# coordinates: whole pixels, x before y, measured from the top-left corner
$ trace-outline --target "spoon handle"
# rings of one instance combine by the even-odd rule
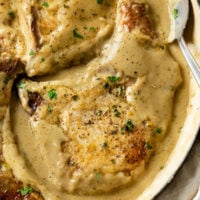
[[[187,46],[186,45],[186,44],[183,37],[181,37],[178,41],[179,46],[188,64],[193,75],[199,86],[200,86],[200,67],[195,60],[191,54]]]

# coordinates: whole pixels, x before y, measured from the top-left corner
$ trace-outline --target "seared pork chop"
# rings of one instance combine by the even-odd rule
[[[67,193],[91,194],[110,191],[126,184],[136,179],[143,171],[150,158],[151,153],[155,151],[157,142],[164,136],[171,117],[171,113],[173,97],[175,90],[168,88],[169,86],[176,88],[180,82],[180,76],[171,77],[170,85],[164,78],[165,74],[158,74],[157,80],[161,79],[159,87],[151,72],[161,70],[151,65],[151,71],[142,76],[138,75],[148,69],[140,69],[137,76],[136,74],[128,75],[128,69],[119,70],[120,67],[113,68],[109,66],[111,62],[104,66],[94,68],[95,61],[87,67],[87,73],[82,74],[74,85],[64,81],[33,82],[25,79],[21,80],[18,85],[19,96],[22,106],[30,115],[29,121],[32,134],[35,142],[38,147],[38,162],[45,166],[48,166],[48,171],[43,172],[35,161],[35,165],[30,155],[27,156],[32,165],[32,170],[36,173],[39,180],[46,180],[46,185],[49,189],[55,187],[59,190],[63,190]],[[171,73],[178,73],[177,68],[172,62]],[[153,102],[157,101],[157,107],[152,107]],[[52,159],[50,155],[58,155],[56,159]],[[168,66],[163,66],[163,71],[168,70]],[[151,97],[147,94],[147,90],[151,91]],[[162,98],[158,97],[162,90]],[[162,111],[165,106],[169,110]]]
[[[55,193],[58,199],[65,199],[65,195],[69,193],[90,194],[110,191],[125,185],[138,178],[147,165],[152,153],[156,151],[156,144],[164,136],[171,118],[174,93],[181,81],[180,72],[177,64],[168,54],[158,35],[154,30],[147,5],[144,1],[107,0],[103,1],[80,0],[68,1],[17,1],[10,1],[4,5],[11,10],[9,17],[4,13],[3,27],[8,26],[12,29],[7,31],[2,40],[6,45],[0,46],[0,69],[2,77],[0,86],[3,93],[0,99],[0,103],[6,102],[2,118],[6,113],[6,119],[3,127],[4,155],[6,160],[12,168],[14,175],[26,185],[30,184],[41,191],[47,200],[50,193]],[[86,71],[80,73],[78,80],[70,83],[70,76],[63,81],[35,82],[23,78],[18,85],[18,93],[23,109],[29,113],[29,125],[26,137],[33,137],[27,149],[27,141],[12,126],[13,136],[9,122],[9,112],[6,112],[10,98],[12,83],[9,74],[15,67],[19,56],[25,67],[25,71],[28,77],[49,73],[67,67],[86,63],[94,56],[99,57],[86,65]],[[31,195],[22,198],[15,190],[22,188],[22,183],[17,182],[11,174],[7,187],[12,182],[17,189],[10,187],[11,195],[8,199],[15,198],[21,198],[31,199]],[[17,162],[12,152],[19,158]],[[166,64],[159,61],[167,59]],[[8,93],[5,88],[9,82]],[[152,58],[152,54],[156,55],[157,59]],[[4,158],[0,166],[5,164]],[[37,153],[31,154],[31,149]],[[34,198],[40,198],[38,193]],[[2,191],[3,195],[8,193]]]
[[[22,59],[26,64],[26,71],[29,76],[39,75],[58,70],[60,68],[68,67],[74,64],[85,63],[100,52],[101,47],[104,42],[112,32],[114,26],[116,1],[114,0],[107,0],[102,3],[98,3],[97,1],[86,0],[84,1],[80,0],[72,1],[58,1],[52,0],[45,3],[41,0],[27,1],[22,1],[18,0],[13,2],[18,10],[19,19],[26,46],[26,52]]]
[[[75,192],[91,193],[103,191],[108,191],[121,185],[127,183],[143,170],[154,145],[154,138],[150,135],[156,131],[156,126],[152,124],[151,120],[141,121],[135,120],[134,106],[128,103],[126,95],[128,87],[133,84],[131,77],[122,76],[118,77],[114,76],[102,77],[100,75],[97,82],[88,89],[81,92],[70,87],[57,83],[39,83],[22,80],[19,85],[19,94],[23,108],[31,114],[30,125],[34,135],[36,143],[41,143],[46,136],[42,135],[47,133],[44,126],[52,126],[52,134],[59,134],[62,139],[58,145],[60,145],[62,162],[65,173],[61,175],[66,178],[59,184],[68,192]],[[44,158],[45,164],[52,162],[45,156],[47,151],[45,144],[40,144],[40,149],[37,154]],[[50,175],[54,179],[60,178],[55,176],[53,167],[46,175],[38,173],[37,166],[32,166],[39,176],[48,176],[42,178],[48,178]],[[48,139],[49,144],[54,141]],[[92,185],[92,187],[87,186]]]

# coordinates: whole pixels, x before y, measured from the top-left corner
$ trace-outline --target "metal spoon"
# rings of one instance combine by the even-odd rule
[[[183,33],[186,25],[187,23],[189,12],[189,1],[187,0],[169,0],[169,9],[171,21],[171,28],[170,33],[168,39],[169,42],[171,42],[176,39],[177,39],[179,46],[188,64],[193,75],[199,86],[200,86],[200,68],[199,66],[193,57],[188,48],[183,37]]]

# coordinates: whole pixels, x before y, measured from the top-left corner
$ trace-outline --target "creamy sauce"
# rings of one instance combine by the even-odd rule
[[[36,80],[60,80],[59,84],[64,84],[77,90],[81,91],[90,86],[97,71],[110,74],[109,69],[116,69],[123,72],[127,75],[133,74],[137,71],[136,82],[136,87],[133,83],[126,91],[126,97],[128,102],[134,104],[136,110],[137,116],[133,117],[135,121],[145,119],[150,117],[153,123],[162,128],[163,133],[167,130],[166,138],[162,140],[162,135],[156,150],[156,155],[152,157],[150,162],[144,174],[137,177],[137,181],[122,189],[114,192],[100,195],[88,196],[83,196],[69,195],[64,191],[63,186],[68,187],[67,183],[63,183],[69,180],[63,180],[62,175],[65,169],[63,169],[63,158],[61,153],[59,143],[65,140],[62,129],[45,122],[40,123],[34,130],[31,127],[29,116],[17,102],[16,97],[13,98],[11,112],[11,116],[12,128],[9,127],[9,113],[4,126],[4,154],[7,161],[13,169],[15,176],[26,184],[30,184],[41,190],[45,198],[50,200],[85,199],[113,199],[117,200],[124,199],[136,199],[152,181],[158,172],[164,167],[168,157],[178,138],[180,129],[184,119],[188,97],[188,72],[185,68],[185,64],[176,45],[171,47],[170,51],[173,56],[182,66],[181,71],[183,82],[174,102],[173,117],[171,118],[174,88],[178,86],[181,81],[179,67],[167,50],[151,48],[144,48],[137,42],[132,34],[115,32],[116,36],[111,39],[104,48],[103,55],[85,66],[69,69],[52,76],[44,77]],[[160,1],[150,0],[148,2],[153,10],[159,32],[163,38],[167,38],[169,22],[166,4],[160,5]],[[137,100],[133,93],[141,89],[142,100]],[[88,180],[81,182],[83,187],[91,187],[91,185],[87,186]],[[121,181],[125,181],[124,176],[116,178],[117,182]],[[15,138],[15,142],[13,142],[13,134]],[[168,124],[173,121],[169,128]],[[12,129],[12,133],[8,130]],[[161,100],[158,103],[157,99]]]

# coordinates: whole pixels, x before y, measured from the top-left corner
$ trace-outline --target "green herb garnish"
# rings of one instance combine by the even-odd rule
[[[48,113],[52,112],[52,108],[49,104],[47,108]]]
[[[158,134],[161,134],[162,130],[161,128],[157,128],[156,131]]]
[[[125,133],[125,128],[123,127],[121,127],[120,132],[123,136]]]
[[[9,76],[7,76],[4,81],[5,84],[8,84],[9,81],[13,79]]]
[[[115,82],[120,80],[120,77],[112,76],[108,76],[108,80],[111,82]]]
[[[16,18],[15,17],[15,13],[13,11],[9,11],[11,12],[8,12],[8,16],[12,19]]]
[[[54,99],[58,98],[57,97],[57,95],[55,89],[50,89],[52,90],[48,91],[48,95],[51,100]]]
[[[175,8],[174,9],[173,11],[174,19],[177,19],[179,16],[179,10]]]
[[[108,145],[105,141],[102,145],[103,148],[108,148]]]
[[[133,131],[135,126],[134,125],[131,119],[128,119],[125,125],[125,130],[129,132],[132,132]]]
[[[85,38],[74,29],[73,32],[73,36],[76,38],[82,39]]]
[[[152,145],[147,141],[145,144],[145,148],[148,149],[152,149]]]
[[[101,174],[98,172],[96,172],[95,175],[97,181],[99,181],[101,177]]]
[[[116,117],[120,117],[121,113],[122,112],[118,112],[120,111],[116,108],[115,107],[114,112]]]
[[[164,169],[164,166],[160,166],[160,170]]]
[[[32,49],[29,53],[30,57],[31,56],[35,55],[35,53]]]
[[[45,59],[43,56],[40,61],[40,63],[42,63],[46,60]]]
[[[120,94],[118,95],[122,96],[126,88],[124,87],[126,86],[121,86],[120,89]]]
[[[79,99],[78,95],[74,95],[73,97],[72,95],[72,99],[75,101],[77,101]]]
[[[18,189],[17,192],[20,192],[22,196],[24,196],[33,192],[33,188],[28,186],[24,186],[22,189]]]
[[[25,88],[25,83],[23,82],[21,82],[18,84],[18,88],[23,89]]]
[[[43,2],[42,5],[43,6],[47,8],[49,7],[49,6],[48,2]]]
[[[96,0],[98,4],[103,4],[104,0]]]
[[[94,32],[95,30],[95,28],[94,27],[91,27],[90,26],[89,31]]]
[[[95,113],[96,116],[101,116],[102,115],[102,111],[101,110],[97,110]]]

